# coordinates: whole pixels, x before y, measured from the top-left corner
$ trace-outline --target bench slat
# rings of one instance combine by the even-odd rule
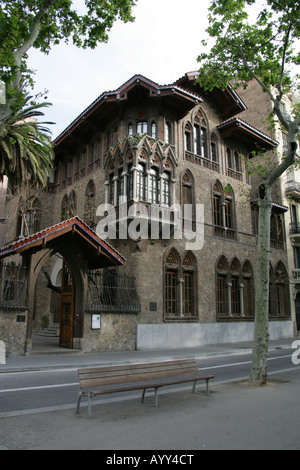
[[[209,394],[208,383],[215,376],[209,376],[203,377],[199,376],[198,366],[194,358],[181,360],[158,362],[108,366],[79,369],[78,371],[80,386],[80,390],[77,403],[77,414],[79,410],[81,398],[85,396],[88,398],[89,417],[91,417],[91,402],[93,396],[112,393],[135,390],[143,390],[142,401],[143,403],[146,389],[155,388],[155,406],[158,406],[158,389],[163,386],[173,385],[188,382],[194,382],[193,389],[194,394],[196,383],[200,380],[206,380],[206,388],[207,394]],[[118,385],[124,384],[123,387]]]
[[[138,364],[130,365],[130,367],[124,366],[117,366],[79,370],[80,389],[112,384],[125,383],[150,380],[168,377],[172,377],[198,373],[198,369],[194,361],[181,361],[183,362],[177,361],[174,363],[169,361],[164,363]]]

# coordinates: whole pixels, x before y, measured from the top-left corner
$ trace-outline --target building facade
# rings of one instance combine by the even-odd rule
[[[287,208],[282,216],[283,220],[279,227],[272,218],[271,237],[272,244],[272,234],[280,232],[282,240],[285,244],[288,260],[288,274],[290,282],[290,300],[291,316],[294,326],[294,332],[299,334],[300,328],[300,296],[299,292],[300,288],[300,228],[299,224],[300,210],[300,172],[296,165],[288,169],[276,183],[273,189],[273,200]],[[247,103],[247,110],[243,111],[241,115],[244,118],[252,125],[257,126],[273,138],[278,142],[276,157],[277,162],[280,162],[287,152],[287,135],[286,131],[280,124],[277,119],[273,118],[273,125],[270,129],[270,123],[268,118],[272,110],[272,104],[268,95],[262,91],[260,87],[255,80],[249,81],[248,88],[238,90],[239,93]],[[292,120],[294,105],[299,101],[299,97],[292,93],[283,96],[282,103],[282,109],[287,119]]]
[[[127,262],[101,266],[96,261],[102,250],[92,252],[85,270],[84,283],[74,282],[73,303],[80,303],[80,309],[73,308],[75,341],[66,346],[89,351],[191,347],[207,344],[252,340],[253,334],[257,247],[255,191],[247,170],[252,151],[259,147],[270,151],[277,147],[277,141],[238,116],[248,108],[242,98],[231,88],[204,93],[196,84],[196,73],[188,73],[171,85],[160,85],[138,74],[116,90],[103,93],[55,139],[56,166],[45,191],[27,193],[11,198],[7,206],[7,240],[21,240],[75,217],[116,251]],[[31,326],[25,333],[27,345],[33,332],[41,328],[42,318],[46,316],[50,322],[62,324],[61,288],[64,269],[72,273],[78,264],[84,262],[87,245],[80,239],[71,253],[61,236],[59,248],[50,246],[51,255],[43,258],[40,251],[31,255],[40,257],[36,265],[34,292],[29,313]],[[270,338],[289,337],[293,335],[293,322],[291,318],[287,250],[282,230],[275,229],[272,238],[270,292]],[[286,208],[281,198],[274,200],[274,227],[283,227]],[[21,251],[8,254],[2,249],[3,263],[23,256]],[[76,315],[80,317],[80,334],[76,331]]]

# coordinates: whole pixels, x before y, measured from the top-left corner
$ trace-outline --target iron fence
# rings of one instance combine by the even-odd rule
[[[28,269],[24,267],[19,265],[9,264],[0,265],[0,309],[5,310],[24,310],[28,309],[28,294],[27,285],[28,273]]]
[[[120,275],[114,271],[110,271],[103,272],[93,271],[88,273],[88,294],[86,312],[89,313],[125,313],[138,314],[141,309],[136,287],[136,280],[134,276]]]

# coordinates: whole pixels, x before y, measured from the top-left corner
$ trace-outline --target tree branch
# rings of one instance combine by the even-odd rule
[[[299,129],[300,119],[296,119],[296,120],[292,122],[289,126],[289,148],[287,157],[282,161],[278,167],[276,167],[266,179],[265,182],[265,186],[271,187],[274,183],[290,166],[294,164],[297,153],[298,145],[297,140],[297,136]]]
[[[289,41],[289,37],[291,32],[292,24],[292,22],[290,21],[289,27],[287,32],[286,35],[284,45],[282,60],[281,70],[279,86],[280,99],[282,98],[283,94],[282,86],[283,82],[284,72],[286,56],[287,49]]]

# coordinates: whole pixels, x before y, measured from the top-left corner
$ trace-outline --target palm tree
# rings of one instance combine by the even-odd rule
[[[0,178],[6,175],[10,185],[13,188],[19,187],[24,184],[33,182],[39,185],[45,185],[50,171],[53,165],[54,154],[50,137],[50,130],[43,124],[52,124],[49,122],[38,122],[38,118],[45,115],[40,109],[49,106],[51,103],[36,103],[31,101],[33,97],[26,95],[24,105],[17,111],[13,112],[0,123]]]

